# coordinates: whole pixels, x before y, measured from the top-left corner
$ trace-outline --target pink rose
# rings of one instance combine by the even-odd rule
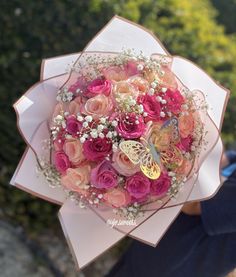
[[[120,81],[125,80],[131,76],[138,74],[138,71],[136,62],[132,61],[128,61],[124,66],[111,66],[107,68],[103,69],[103,74],[107,80]]]
[[[98,95],[96,95],[96,96],[89,99],[87,101],[84,105],[81,110],[81,112],[87,115],[91,115],[94,119],[98,119],[101,117],[106,116],[110,114],[113,108],[113,104],[111,99],[102,94]]]
[[[104,194],[104,197],[103,197],[106,202],[112,206],[117,208],[121,207],[125,207],[126,206],[131,202],[131,198],[128,192],[122,189],[117,188],[113,188],[115,189],[110,190]]]
[[[79,132],[82,127],[82,126],[81,122],[78,121],[75,116],[71,115],[67,117],[66,122],[66,129],[68,133],[75,136]]]
[[[118,182],[118,177],[117,173],[110,163],[106,160],[104,160],[104,161],[97,165],[96,167],[92,169],[91,174],[91,184],[95,187],[100,189],[103,188],[107,188],[105,189],[111,188],[117,186]]]
[[[66,170],[66,174],[61,178],[61,184],[66,188],[69,190],[74,191],[76,191],[83,194],[86,194],[86,191],[82,191],[88,189],[90,180],[90,173],[91,169],[89,165],[83,165],[85,166],[81,166],[78,168],[69,168]]]
[[[87,90],[84,94],[85,96],[90,98],[95,96],[99,94],[103,94],[108,97],[111,91],[111,87],[112,85],[110,80],[103,79],[99,78],[98,78],[94,80],[88,85]]]
[[[140,169],[139,165],[137,165],[133,164],[127,156],[121,150],[117,150],[117,151],[113,153],[112,160],[113,161],[112,166],[121,174],[125,176],[130,176],[134,174],[139,171],[140,171]]]
[[[54,150],[57,151],[59,151],[63,150],[63,144],[62,140],[58,139],[57,139],[53,141]]]
[[[167,104],[166,104],[168,111],[175,113],[173,114],[178,114],[181,110],[181,106],[184,102],[184,98],[179,91],[180,90],[173,90],[169,89],[164,93],[163,98],[163,99],[167,101]]]
[[[88,160],[93,161],[99,161],[103,159],[107,156],[112,152],[112,145],[111,140],[110,140],[107,138],[97,138],[93,139],[90,139],[86,140],[83,144],[83,151],[84,155]]]
[[[139,72],[137,68],[137,62],[133,61],[128,61],[124,66],[124,70],[126,74],[127,78],[138,74]]]
[[[143,134],[145,131],[145,124],[143,120],[142,116],[139,116],[134,113],[130,113],[128,114],[122,114],[119,119],[118,124],[116,129],[120,136],[124,137],[122,138],[131,139],[140,138]]]
[[[110,67],[103,69],[103,75],[104,75],[106,79],[116,81],[126,80],[127,78],[126,72],[124,70],[121,66],[110,66]]]
[[[57,135],[56,139],[53,142],[54,150],[57,151],[62,151],[63,149],[63,145],[65,140],[64,131],[61,130]]]
[[[78,139],[69,139],[71,140],[67,140],[64,142],[63,149],[65,153],[68,157],[70,161],[73,165],[77,165],[81,163],[85,158],[83,152],[83,147],[81,143]]]
[[[190,135],[185,138],[181,138],[180,142],[176,145],[179,149],[187,152],[190,151],[193,140],[192,136]]]
[[[144,110],[147,114],[146,120],[148,121],[150,120],[154,121],[158,121],[161,119],[160,115],[161,111],[161,107],[160,102],[157,101],[156,96],[153,95],[153,96],[146,94],[138,97],[138,103],[143,105]]]
[[[162,172],[159,178],[155,180],[151,180],[151,191],[152,195],[158,196],[160,197],[165,196],[171,184],[171,180],[167,173],[164,173]]]
[[[151,184],[149,179],[140,172],[138,172],[132,176],[128,178],[127,178],[125,186],[130,195],[137,199],[141,199],[148,195],[150,191],[150,186]]]
[[[71,165],[71,164],[66,154],[60,151],[61,152],[55,152],[54,155],[54,164],[56,168],[61,174],[65,173],[65,172]]]

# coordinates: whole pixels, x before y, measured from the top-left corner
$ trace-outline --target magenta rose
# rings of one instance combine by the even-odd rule
[[[137,199],[141,199],[145,197],[150,191],[150,186],[151,184],[149,179],[140,172],[138,172],[132,176],[128,178],[127,178],[125,186],[127,191],[128,191],[131,196]]]
[[[146,95],[139,96],[138,99],[138,103],[143,105],[144,110],[147,114],[146,120],[148,121],[150,120],[155,121],[159,121],[160,119],[161,107],[160,102],[157,101],[156,96],[152,95],[144,94]]]
[[[68,157],[67,156],[64,152],[59,151],[54,153],[54,164],[56,168],[61,174],[65,173],[67,169],[71,166],[71,164]]]
[[[167,173],[161,173],[160,177],[159,178],[155,180],[151,180],[151,191],[152,195],[159,196],[159,197],[164,196],[167,192],[171,184],[171,180]]]
[[[181,138],[180,142],[176,145],[179,149],[187,152],[190,151],[193,140],[192,136],[190,135],[185,138]]]
[[[109,96],[111,91],[112,84],[111,81],[104,79],[98,78],[94,80],[87,86],[87,89],[83,96],[85,96],[90,98],[95,96],[99,94],[104,94],[105,96]]]
[[[126,139],[131,139],[140,138],[143,134],[145,131],[145,129],[146,127],[144,122],[142,116],[139,116],[134,113],[130,113],[128,114],[124,114],[119,117],[119,121],[117,127],[117,131],[121,137],[125,138]]]
[[[112,152],[112,144],[110,140],[106,138],[96,138],[94,139],[90,139],[86,140],[83,144],[83,150],[85,158],[86,158],[91,161],[98,161],[103,159]]]
[[[181,106],[184,102],[184,98],[179,91],[180,90],[174,90],[168,89],[165,93],[162,98],[166,100],[167,104],[166,104],[168,111],[173,112],[175,114],[179,113],[181,110]]]
[[[83,91],[85,91],[87,84],[87,82],[85,78],[83,77],[79,77],[76,82],[72,84],[69,88],[69,91],[75,94],[78,90]]]
[[[107,189],[110,188],[117,186],[118,182],[118,175],[116,171],[112,166],[110,162],[106,160],[105,160],[99,164],[94,168],[92,169],[91,174],[90,181],[93,186],[100,189],[103,188]]]
[[[68,133],[72,135],[76,135],[80,130],[82,126],[81,122],[78,121],[75,116],[71,115],[72,116],[68,116],[66,120],[66,129]]]

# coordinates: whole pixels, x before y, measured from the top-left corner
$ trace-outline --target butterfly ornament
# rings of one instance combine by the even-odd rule
[[[160,138],[166,134],[170,136],[170,143],[168,151],[160,151],[157,141],[150,139],[147,141],[142,137],[139,139],[143,142],[132,140],[127,140],[120,142],[119,147],[122,152],[127,156],[132,163],[136,165],[139,164],[141,171],[149,178],[154,180],[159,178],[161,173],[161,164],[163,163],[166,165],[171,164],[171,161],[175,160],[179,166],[181,162],[181,158],[182,154],[173,144],[179,141],[178,122],[178,118],[174,117],[165,122],[161,127],[158,134]]]

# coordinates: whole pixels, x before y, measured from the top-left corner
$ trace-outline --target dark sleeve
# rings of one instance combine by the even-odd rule
[[[229,161],[229,164],[236,163],[236,151],[232,150],[229,150],[225,152],[226,155]]]
[[[201,202],[201,211],[202,209],[201,216],[203,225],[205,230],[207,234],[211,235],[224,234],[229,233],[236,232],[236,178],[230,178],[226,181],[225,181],[221,188],[214,197],[208,200]]]

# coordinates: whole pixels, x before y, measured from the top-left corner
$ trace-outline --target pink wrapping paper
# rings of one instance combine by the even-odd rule
[[[220,138],[212,142],[211,151],[206,152],[199,171],[194,173],[193,177],[186,184],[175,200],[171,199],[157,211],[150,211],[138,226],[118,230],[109,226],[104,220],[105,216],[93,209],[82,209],[74,202],[67,198],[64,191],[60,188],[50,188],[43,178],[35,172],[36,162],[35,153],[43,156],[41,141],[49,136],[49,130],[47,124],[47,120],[51,115],[56,102],[56,92],[68,78],[68,65],[72,65],[80,57],[80,53],[76,53],[44,60],[42,64],[40,81],[28,90],[14,105],[17,115],[17,122],[19,130],[28,146],[11,180],[11,184],[17,187],[44,199],[62,205],[59,212],[59,218],[78,268],[82,268],[92,261],[127,235],[155,247],[179,213],[184,202],[207,199],[211,197],[217,192],[221,185],[219,173],[219,167],[223,149],[222,142]],[[82,53],[93,51],[114,52],[121,52],[124,47],[141,51],[146,55],[159,54],[170,55],[157,38],[149,31],[140,26],[120,17],[116,16],[91,40]],[[191,90],[198,90],[202,92],[210,106],[209,112],[209,128],[208,139],[214,138],[216,133],[220,132],[227,102],[230,92],[218,84],[208,75],[196,65],[181,57],[173,56],[172,70],[182,83]]]

